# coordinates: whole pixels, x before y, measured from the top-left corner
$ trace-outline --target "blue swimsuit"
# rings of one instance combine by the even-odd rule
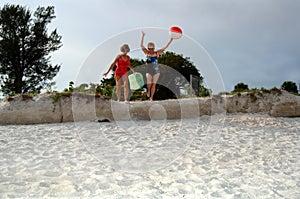
[[[153,76],[154,75],[160,73],[159,69],[158,64],[157,56],[153,56],[153,57],[149,55],[147,55],[146,66],[146,73],[148,73]]]

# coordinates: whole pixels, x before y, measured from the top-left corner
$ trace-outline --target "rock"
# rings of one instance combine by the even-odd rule
[[[5,101],[0,102],[0,124],[23,124],[44,123],[50,123],[61,122],[61,114],[60,110],[57,106],[52,99],[53,95],[49,94],[42,94],[37,96],[29,98],[24,98],[24,95],[16,96]]]
[[[300,117],[300,102],[294,101],[285,101],[283,102],[279,102],[275,103],[270,111],[269,115],[276,117]]]
[[[101,123],[106,122],[110,122],[110,120],[105,118],[103,119],[98,119],[97,122]]]

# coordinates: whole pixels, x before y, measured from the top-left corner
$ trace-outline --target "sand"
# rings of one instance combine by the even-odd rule
[[[50,197],[107,198],[300,198],[300,118],[275,118],[262,114],[237,114],[231,115],[204,116],[196,119],[178,120],[114,122],[110,123],[84,122],[56,124],[18,125],[0,126],[0,198],[46,198]]]

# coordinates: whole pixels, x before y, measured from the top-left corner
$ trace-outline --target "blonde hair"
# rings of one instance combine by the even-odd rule
[[[147,46],[147,47],[151,46],[155,47],[155,44],[153,42],[149,42]]]
[[[130,52],[130,48],[128,44],[124,44],[120,47],[120,51],[124,53],[126,53]]]

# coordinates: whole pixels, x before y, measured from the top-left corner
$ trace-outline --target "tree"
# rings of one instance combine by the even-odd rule
[[[51,56],[49,54],[57,50],[61,47],[61,36],[58,34],[56,29],[49,34],[48,33],[47,26],[54,18],[54,6],[42,7],[38,7],[32,17],[32,13],[27,9],[19,5],[11,5],[7,4],[2,7],[0,11],[0,91],[2,91],[4,95],[11,95],[19,93],[35,92],[39,92],[44,88],[51,88],[55,83],[52,81],[60,69],[60,65],[51,65],[50,60]]]
[[[180,97],[180,92],[186,88],[187,84],[189,84],[191,75],[198,78],[199,88],[203,85],[203,78],[198,70],[190,60],[190,58],[186,57],[184,59],[183,55],[176,54],[173,52],[165,52],[157,59],[160,64],[160,69],[161,73],[158,81],[157,90],[155,94],[154,99],[164,100],[165,99],[172,99]],[[172,72],[176,70],[178,72]]]
[[[238,84],[234,86],[234,90],[231,92],[240,92],[249,91],[248,85],[241,82],[239,83]]]
[[[286,81],[282,84],[281,89],[282,89],[292,93],[298,93],[298,89],[296,83],[291,81]]]

